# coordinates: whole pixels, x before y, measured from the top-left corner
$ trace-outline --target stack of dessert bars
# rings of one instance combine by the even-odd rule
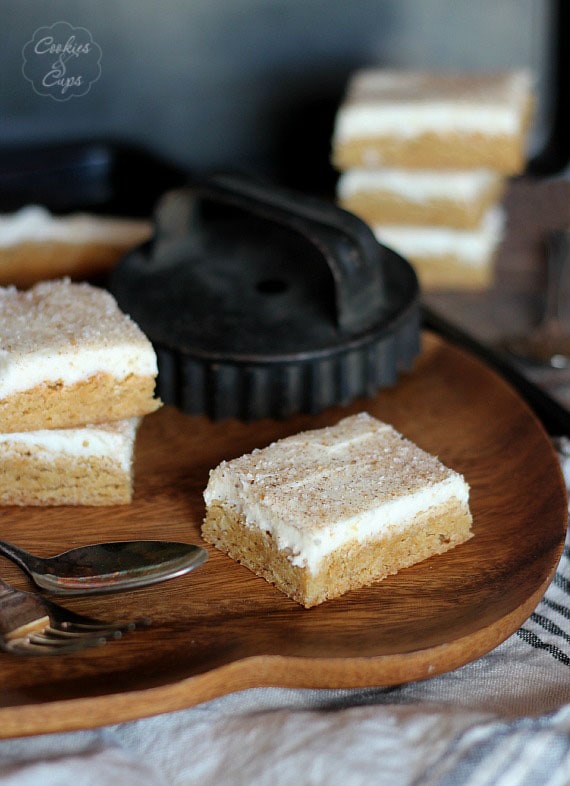
[[[340,174],[337,185],[338,204],[361,217],[370,225],[380,242],[394,249],[414,265],[423,289],[485,289],[492,284],[496,253],[504,231],[505,221],[502,203],[507,179],[525,169],[533,103],[531,74],[521,70],[495,74],[454,74],[378,69],[367,69],[356,72],[349,82],[345,98],[338,109],[332,143],[332,161]]]
[[[12,287],[0,288],[0,496],[0,505],[116,505],[130,502],[133,494],[133,454],[138,425],[143,416],[157,409],[160,403],[154,396],[157,368],[156,355],[150,342],[134,322],[122,312],[109,292],[85,283],[77,284],[64,279],[40,283],[25,292]]]

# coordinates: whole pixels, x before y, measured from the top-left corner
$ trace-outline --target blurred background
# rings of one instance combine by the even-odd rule
[[[549,0],[285,0],[103,0],[95,4],[89,0],[2,0],[0,35],[1,83],[0,148],[100,139],[141,147],[191,172],[230,167],[258,172],[288,185],[316,191],[328,190],[335,177],[328,158],[332,123],[350,73],[364,65],[464,70],[492,70],[528,66],[536,77],[538,99],[531,141],[533,157],[548,147],[556,105],[553,52],[560,23],[556,15],[565,3]],[[36,92],[22,73],[22,50],[37,29],[61,21],[86,28],[101,49],[101,75],[86,94],[62,102]]]
[[[482,292],[461,291],[426,293],[427,302],[486,342],[513,330],[529,330],[543,312],[546,271],[544,240],[549,231],[570,224],[570,185],[560,175],[567,167],[570,145],[569,56],[570,4],[564,0],[297,0],[75,0],[0,0],[0,211],[7,212],[35,201],[57,212],[82,210],[150,216],[157,196],[191,176],[222,169],[244,171],[292,188],[334,199],[337,176],[330,162],[332,128],[351,73],[364,66],[476,72],[526,68],[534,75],[536,104],[529,141],[527,172],[506,195],[507,230],[497,258],[494,287]],[[42,93],[25,70],[24,51],[40,30],[58,23],[81,29],[100,50],[101,60],[89,89],[61,100]],[[554,387],[570,405],[570,372],[553,380]]]

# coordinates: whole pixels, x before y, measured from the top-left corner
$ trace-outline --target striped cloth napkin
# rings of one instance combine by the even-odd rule
[[[89,731],[0,741],[0,786],[117,786],[179,786],[193,784],[204,786],[336,786],[568,786],[570,782],[570,544],[568,540],[556,576],[534,613],[514,635],[483,658],[438,678],[393,688],[337,691],[317,690],[255,689],[233,694],[184,711]],[[558,441],[564,475],[570,487],[570,441]]]

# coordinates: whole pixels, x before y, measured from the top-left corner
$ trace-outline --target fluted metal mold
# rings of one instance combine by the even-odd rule
[[[246,421],[268,418],[282,419],[301,413],[316,414],[334,405],[346,405],[358,398],[372,398],[380,389],[395,386],[400,373],[410,369],[420,349],[419,306],[414,305],[398,321],[390,333],[372,338],[358,347],[336,352],[325,357],[283,362],[260,363],[214,362],[165,347],[156,346],[159,369],[157,392],[163,401],[193,415],[205,414],[212,420],[235,418]]]

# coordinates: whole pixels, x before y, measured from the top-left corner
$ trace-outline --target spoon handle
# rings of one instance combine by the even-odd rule
[[[17,565],[28,575],[33,578],[34,572],[41,571],[42,563],[41,559],[18,547],[8,542],[0,540],[0,554],[13,562]]]

